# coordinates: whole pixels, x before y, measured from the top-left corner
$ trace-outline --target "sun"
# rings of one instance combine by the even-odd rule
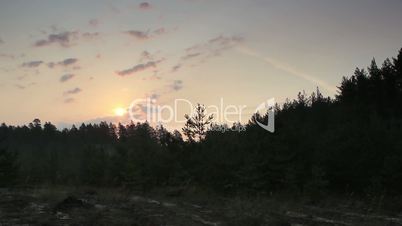
[[[124,108],[118,107],[120,108],[115,108],[114,110],[114,114],[117,116],[124,116],[126,114],[127,110]]]

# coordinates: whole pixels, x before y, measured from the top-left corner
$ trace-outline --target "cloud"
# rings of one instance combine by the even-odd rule
[[[74,64],[79,60],[75,58],[68,58],[63,61],[58,63],[64,66],[68,66],[69,65]]]
[[[230,46],[237,43],[243,42],[245,40],[241,37],[237,36],[233,36],[229,37],[223,36],[222,35],[215,38],[209,40],[209,43],[213,44],[217,44],[223,46]]]
[[[4,44],[5,43],[3,39],[1,37],[0,39],[0,44]]]
[[[138,9],[145,10],[150,10],[152,7],[150,3],[146,2],[141,2],[143,3],[140,3],[138,7],[140,8]]]
[[[182,89],[183,87],[183,81],[181,80],[174,80],[172,84],[170,86],[173,91],[178,91]]]
[[[92,19],[88,21],[88,24],[93,27],[97,27],[100,23],[98,19]]]
[[[93,40],[98,38],[100,37],[100,33],[96,32],[91,32],[93,33],[89,32],[84,32],[86,33],[82,33],[82,37],[89,40]]]
[[[237,36],[221,36],[223,35],[207,40],[206,42],[197,44],[185,49],[185,54],[181,58],[179,63],[183,66],[184,62],[191,59],[195,59],[199,58],[200,62],[204,62],[210,58],[215,57],[221,55],[225,51],[235,47],[242,43],[245,40],[241,37]]]
[[[26,87],[22,85],[16,84],[15,87],[22,90],[26,88]]]
[[[149,94],[146,95],[146,98],[150,98],[153,99],[158,100],[164,95],[170,94],[170,93],[179,91],[180,90],[184,88],[184,82],[181,80],[173,80],[175,81],[171,81],[167,84],[159,89],[153,91]]]
[[[15,55],[11,54],[6,54],[2,53],[1,55],[0,53],[0,58],[11,59],[9,60],[15,59]]]
[[[144,121],[148,118],[147,117],[148,114],[157,113],[158,109],[149,106],[148,100],[151,100],[151,104],[153,104],[157,102],[161,96],[160,92],[156,91],[153,92],[145,95],[145,96],[142,101],[138,101],[133,106],[132,104],[128,110],[129,115],[133,117],[134,121]]]
[[[59,45],[59,46],[67,48],[72,46],[75,44],[82,38],[89,40],[92,40],[96,38],[100,37],[100,33],[96,32],[90,33],[92,32],[86,32],[82,33],[78,31],[68,31],[66,32],[56,33],[50,34],[44,39],[39,40],[34,43],[35,48],[36,47],[43,47],[53,45]]]
[[[162,27],[154,30],[143,31],[135,30],[130,30],[123,32],[137,39],[138,40],[148,40],[157,36],[163,35],[168,33],[168,31],[166,28]]]
[[[75,102],[75,98],[66,98],[64,101],[64,103],[68,104],[71,103]]]
[[[176,64],[178,65],[173,66],[171,71],[173,72],[177,72],[181,67],[181,64]]]
[[[182,60],[186,60],[200,56],[202,54],[199,52],[195,53],[189,53],[181,58]]]
[[[158,55],[160,55],[160,51],[157,51],[153,53],[151,53],[147,51],[143,51],[140,55],[139,59],[139,63],[147,62],[152,61],[156,61],[156,59],[160,59],[162,58]]]
[[[53,44],[57,44],[61,46],[62,47],[71,47],[69,46],[73,45],[73,41],[78,39],[79,33],[77,32],[61,32],[63,33],[58,33],[47,35],[49,36],[45,39],[39,40],[35,42],[34,46],[39,47],[48,46]]]
[[[149,37],[148,32],[144,32],[136,30],[128,30],[130,31],[126,31],[125,33],[139,40],[146,40],[150,39],[150,35]]]
[[[134,117],[135,119],[140,120],[146,120],[148,114],[153,114],[158,112],[158,109],[156,108],[149,107],[148,99],[152,101],[150,102],[154,104],[158,102],[159,102],[161,98],[165,95],[168,95],[174,92],[176,92],[182,89],[183,87],[183,81],[181,80],[175,80],[171,82],[170,82],[165,86],[162,87],[147,94],[143,96],[143,101],[136,102],[135,105],[132,105],[129,110],[130,115]]]
[[[21,81],[25,79],[28,75],[26,74],[22,75],[21,75],[16,78],[17,80]]]
[[[27,68],[34,68],[38,67],[45,62],[41,61],[31,61],[29,62],[25,62],[20,66]]]
[[[145,81],[149,80],[147,81],[161,80],[161,77],[157,75],[157,71],[154,71],[154,74],[152,76],[148,77],[145,77],[141,79]]]
[[[143,51],[140,55],[140,62],[145,61],[143,60],[147,60],[149,61],[153,60],[153,56],[147,51]]]
[[[66,82],[71,79],[75,77],[75,75],[73,74],[66,74],[60,77],[60,82],[64,83],[65,82]]]
[[[203,53],[210,56],[214,56],[219,55],[222,51],[230,49],[236,46],[244,41],[245,40],[241,37],[237,36],[221,36],[223,35],[216,37],[209,40],[206,43],[198,44],[186,49],[187,54],[195,52],[198,52]]]
[[[147,97],[151,99],[158,100],[159,99],[161,95],[157,93],[150,93],[152,94],[148,94]]]
[[[78,59],[76,58],[68,58],[59,62],[51,62],[47,64],[49,68],[52,68],[56,66],[63,66],[65,67],[73,65],[77,63],[78,61]]]
[[[121,10],[117,7],[111,3],[109,3],[108,6],[109,10],[113,13],[116,14],[120,14],[121,12]]]
[[[71,66],[77,63],[79,59],[75,58],[68,58],[59,62],[51,62],[47,63],[47,65],[49,68],[53,68],[56,66],[61,66],[66,67]],[[30,68],[35,68],[45,63],[45,62],[39,60],[37,61],[33,61],[25,62],[21,64],[21,67]],[[6,57],[9,55],[3,55],[5,56],[0,55],[0,57]],[[14,56],[9,56],[10,58],[14,59]]]
[[[183,88],[183,81],[181,80],[174,80],[174,81],[170,83],[165,86],[146,94],[142,99],[144,101],[139,101],[137,102],[129,108],[129,114],[135,118],[133,119],[142,120],[147,120],[147,115],[152,114],[159,112],[157,108],[149,107],[149,103],[148,100],[151,100],[151,104],[155,104],[155,103],[159,102],[163,95],[167,95],[180,90]]]
[[[75,88],[70,90],[65,91],[64,94],[65,95],[72,95],[77,94],[83,91],[82,90],[82,89],[78,87]]]
[[[221,55],[222,52],[226,50],[227,50],[239,45],[237,44],[239,44],[244,42],[244,38],[237,36],[226,37],[224,36],[219,36],[217,37],[212,39],[208,42],[211,47],[211,51],[210,55],[217,56]]]
[[[166,29],[162,27],[163,28],[159,28],[153,31],[154,34],[158,35],[162,35],[167,33],[167,30]]]
[[[159,63],[163,61],[161,60],[157,61],[150,61],[146,63],[142,64],[138,64],[131,68],[124,70],[115,72],[120,76],[126,76],[134,74],[139,72],[144,71],[151,68],[156,68]]]
[[[31,83],[21,84],[14,84],[15,87],[21,90],[25,90],[25,89],[30,87],[36,85],[36,82],[29,82]]]

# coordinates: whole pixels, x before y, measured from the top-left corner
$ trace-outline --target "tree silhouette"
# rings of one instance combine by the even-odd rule
[[[8,187],[13,186],[16,181],[18,172],[18,168],[16,164],[17,158],[15,154],[8,151],[4,149],[0,149],[0,187]]]
[[[145,191],[154,188],[174,186],[183,187],[190,184],[228,194],[249,193],[263,193],[287,190],[299,194],[306,194],[316,200],[325,192],[371,194],[402,195],[402,49],[396,58],[388,59],[379,67],[373,58],[367,70],[357,68],[351,76],[343,78],[335,99],[324,97],[318,89],[310,95],[300,91],[294,100],[288,100],[281,106],[275,106],[276,131],[273,135],[259,127],[255,120],[266,121],[269,114],[256,114],[243,126],[247,129],[241,132],[229,131],[224,133],[208,129],[213,119],[212,115],[207,115],[205,106],[198,104],[193,116],[185,115],[186,121],[182,132],[188,139],[183,141],[180,131],[171,132],[162,126],[154,128],[147,123],[134,123],[114,125],[103,122],[96,124],[82,124],[78,129],[74,126],[60,131],[48,121],[42,125],[38,118],[27,126],[11,126],[3,123],[0,127],[0,186],[9,186],[14,182],[31,185],[46,184],[108,186],[118,186]]]
[[[205,138],[206,133],[208,128],[208,125],[210,125],[213,119],[213,115],[208,116],[205,112],[206,109],[204,105],[199,104],[194,108],[195,112],[192,116],[186,115],[185,114],[186,122],[183,129],[184,136],[185,135],[188,139],[188,140],[192,142],[195,141],[200,141]]]

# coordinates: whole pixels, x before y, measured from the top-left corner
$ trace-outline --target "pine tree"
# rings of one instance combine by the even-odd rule
[[[185,116],[186,120],[185,126],[184,126],[183,130],[184,136],[185,134],[190,142],[196,141],[200,141],[204,139],[206,135],[207,131],[207,127],[211,124],[213,119],[213,115],[207,115],[205,111],[206,109],[204,105],[198,104],[197,104],[194,115],[190,116],[186,114]]]

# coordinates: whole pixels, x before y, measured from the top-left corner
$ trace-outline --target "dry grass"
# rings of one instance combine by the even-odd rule
[[[171,196],[167,190],[161,189],[145,194],[139,194],[128,190],[107,188],[42,186],[33,188],[0,193],[0,225],[15,224],[46,225],[64,224],[83,225],[181,225],[185,226],[198,225],[211,225],[232,226],[249,225],[254,226],[263,225],[274,226],[303,225],[348,225],[367,226],[402,225],[402,217],[393,212],[373,210],[372,206],[366,205],[364,201],[353,197],[338,197],[334,195],[325,197],[317,203],[312,204],[308,198],[298,198],[285,193],[271,196],[248,196],[226,197],[197,188],[190,188],[177,196]],[[69,197],[73,197],[81,201],[86,205],[62,209],[55,208]],[[383,206],[390,205],[389,201],[383,200]]]

